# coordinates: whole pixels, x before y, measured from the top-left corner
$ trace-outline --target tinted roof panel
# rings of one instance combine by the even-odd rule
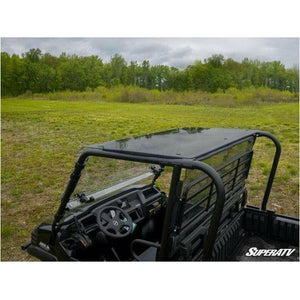
[[[252,130],[230,129],[206,128],[182,128],[161,132],[155,133],[138,137],[119,140],[89,146],[93,148],[100,148],[103,150],[112,151],[122,153],[130,153],[138,155],[155,155],[168,157],[191,158],[202,156],[210,152],[227,146],[237,141],[255,134],[257,131]]]

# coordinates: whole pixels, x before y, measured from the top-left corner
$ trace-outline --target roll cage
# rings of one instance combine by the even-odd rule
[[[164,261],[169,259],[169,256],[172,249],[171,236],[177,229],[174,214],[178,208],[181,201],[181,186],[180,177],[182,168],[202,171],[211,179],[216,191],[216,200],[203,248],[203,260],[211,260],[214,246],[223,211],[225,200],[225,194],[224,183],[219,173],[211,166],[204,162],[198,160],[203,160],[231,147],[253,138],[255,143],[256,138],[261,137],[265,137],[271,140],[274,144],[276,148],[270,173],[261,205],[261,210],[266,210],[269,197],[281,153],[281,147],[279,141],[271,134],[267,132],[253,130],[236,139],[232,139],[226,144],[191,158],[183,157],[173,157],[166,155],[159,155],[151,153],[136,153],[132,151],[117,151],[114,149],[106,149],[102,145],[87,147],[80,156],[71,175],[61,200],[60,205],[55,215],[52,227],[52,232],[51,241],[54,241],[57,233],[60,227],[60,221],[64,215],[67,204],[81,176],[81,172],[84,168],[89,157],[94,156],[146,163],[155,164],[172,168],[172,176],[166,212],[160,245],[159,246],[158,260]]]

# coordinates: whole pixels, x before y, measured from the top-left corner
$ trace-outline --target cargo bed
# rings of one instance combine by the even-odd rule
[[[281,215],[269,210],[263,211],[256,207],[250,206],[246,206],[231,222],[228,226],[219,233],[214,251],[214,260],[239,261],[299,261],[299,220],[289,216]]]

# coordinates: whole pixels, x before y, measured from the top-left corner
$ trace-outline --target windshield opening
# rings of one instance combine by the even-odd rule
[[[71,197],[71,199],[67,206],[70,209],[77,207],[87,202],[94,201],[100,201],[105,199],[110,196],[131,188],[135,186],[148,185],[152,183],[155,176],[156,171],[161,169],[161,166],[157,165],[149,164],[138,162],[119,160],[110,158],[96,157],[89,157],[86,165],[82,172],[81,177]]]

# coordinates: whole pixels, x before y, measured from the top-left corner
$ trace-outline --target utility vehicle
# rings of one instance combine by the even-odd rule
[[[31,240],[21,248],[38,259],[48,261],[197,261],[252,260],[298,260],[299,228],[299,219],[278,214],[266,208],[280,156],[281,146],[277,139],[270,133],[254,130],[206,128],[182,128],[88,146],[82,151],[62,197],[60,205],[52,221],[40,224],[32,231]],[[253,155],[253,146],[258,137],[269,138],[274,144],[275,148],[272,166],[260,207],[247,205],[247,192],[246,183]]]

